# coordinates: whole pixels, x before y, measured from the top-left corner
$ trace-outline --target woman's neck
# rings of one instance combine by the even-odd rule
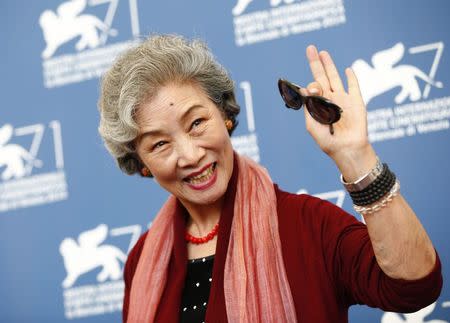
[[[182,203],[188,212],[189,216],[186,223],[186,228],[189,233],[195,236],[202,237],[208,235],[214,227],[219,221],[221,214],[223,201],[222,200],[210,205],[190,205]]]

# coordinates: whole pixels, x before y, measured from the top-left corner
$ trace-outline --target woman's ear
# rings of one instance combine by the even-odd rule
[[[228,131],[232,130],[233,128],[233,121],[229,119],[226,119],[225,121],[225,125]]]
[[[138,168],[139,172],[142,177],[153,177],[153,175],[151,173],[151,172],[147,166],[143,163],[136,150],[136,144],[137,143],[133,142],[134,148],[135,151],[134,156],[138,164]]]

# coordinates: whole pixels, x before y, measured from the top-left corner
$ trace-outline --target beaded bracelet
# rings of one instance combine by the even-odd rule
[[[391,202],[393,198],[397,195],[400,189],[400,181],[396,180],[388,195],[379,202],[370,206],[371,207],[366,207],[355,205],[353,206],[356,212],[357,212],[363,215],[369,215],[374,213],[378,211],[382,208],[386,206],[389,202]]]
[[[360,191],[356,192],[350,192],[350,195],[355,205],[362,206],[369,205],[377,201],[387,194],[391,189],[394,186],[396,178],[394,173],[390,171],[388,165],[383,163],[383,169],[380,175],[371,183],[364,189]]]

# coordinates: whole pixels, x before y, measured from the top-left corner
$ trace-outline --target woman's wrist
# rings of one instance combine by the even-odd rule
[[[377,156],[372,146],[369,144],[357,150],[347,150],[335,155],[332,157],[336,164],[339,170],[346,182],[353,182],[360,178],[372,170],[377,163]]]

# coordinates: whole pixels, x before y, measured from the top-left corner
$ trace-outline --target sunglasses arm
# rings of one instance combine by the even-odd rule
[[[333,124],[330,124],[329,126],[329,130],[331,135],[334,135],[334,129]]]

